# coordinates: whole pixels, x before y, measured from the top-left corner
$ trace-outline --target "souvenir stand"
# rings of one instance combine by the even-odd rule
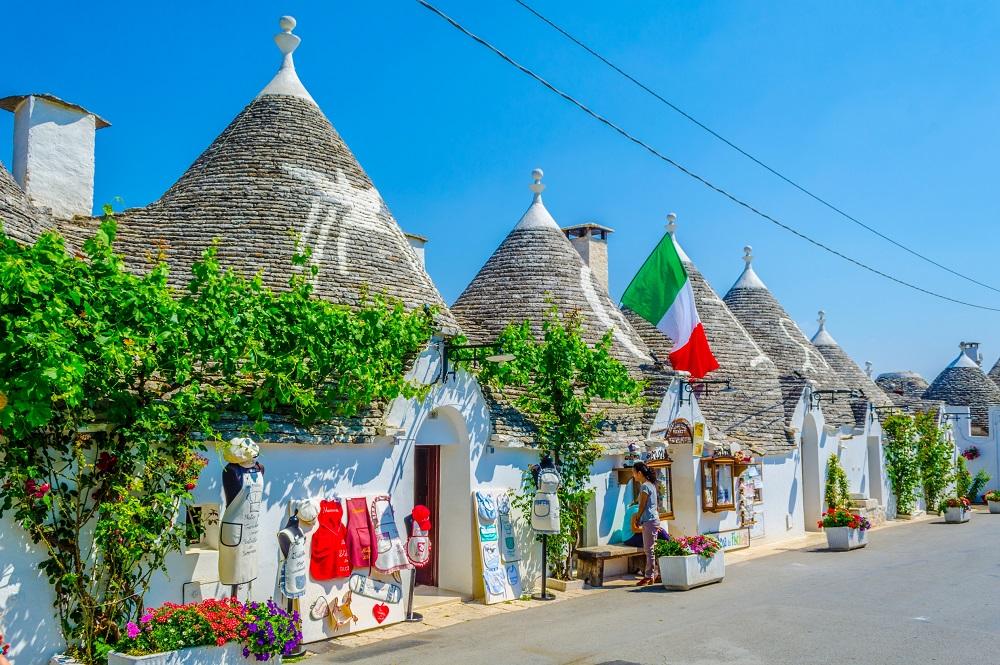
[[[521,558],[512,520],[509,491],[498,489],[484,489],[474,492],[474,500],[475,527],[485,592],[484,599],[487,604],[519,599],[522,593],[521,574]]]

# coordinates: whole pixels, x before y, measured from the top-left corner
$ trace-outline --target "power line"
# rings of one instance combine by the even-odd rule
[[[1000,294],[1000,289],[957,271],[907,246],[858,219],[824,198],[814,193],[753,155],[700,121],[625,71],[522,0],[513,0],[529,12],[590,54],[665,105],[720,141],[780,179],[834,212],[904,251],[956,276]]]
[[[663,161],[738,205],[809,243],[869,272],[911,289],[945,301],[987,311],[1000,312],[1000,308],[976,304],[961,300],[915,285],[855,259],[812,238],[784,223],[685,167],[585,105],[570,95],[562,91],[533,71],[514,60],[489,42],[473,33],[425,0],[415,0],[420,4],[481,45],[493,52],[505,61],[595,119]]]

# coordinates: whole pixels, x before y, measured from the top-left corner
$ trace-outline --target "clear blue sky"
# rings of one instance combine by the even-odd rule
[[[97,204],[121,196],[126,207],[145,205],[164,191],[275,73],[280,57],[271,40],[281,13],[295,14],[303,43],[295,57],[304,84],[358,156],[405,230],[428,235],[428,270],[449,303],[456,298],[530,203],[529,174],[534,166],[545,168],[547,206],[562,226],[592,219],[611,227],[611,292],[617,297],[661,234],[668,210],[679,214],[679,236],[686,250],[721,295],[740,274],[742,245],[753,244],[758,274],[810,336],[817,308],[826,309],[831,333],[859,363],[872,359],[878,372],[910,367],[931,379],[956,354],[960,339],[981,341],[988,366],[1000,355],[1000,315],[939,302],[868,275],[752,216],[618,137],[467,39],[410,0],[389,2],[181,3],[11,3],[5,10],[5,64],[1,94],[50,92],[104,115],[114,125],[98,134]],[[997,190],[1000,5],[992,2],[638,2],[618,3],[536,0],[536,6],[703,121],[864,220],[984,282],[999,285],[996,225],[1000,212]],[[543,25],[512,1],[471,2],[439,0],[439,7],[674,158],[816,238],[911,281],[966,299],[1000,307],[1000,294],[963,282],[908,256],[807,199],[655,102]],[[10,162],[12,118],[0,115],[0,160]]]

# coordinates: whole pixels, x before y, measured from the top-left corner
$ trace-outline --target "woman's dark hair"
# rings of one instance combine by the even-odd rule
[[[633,465],[633,469],[643,475],[647,481],[655,485],[656,481],[656,476],[652,469],[646,464],[642,462],[637,462]]]

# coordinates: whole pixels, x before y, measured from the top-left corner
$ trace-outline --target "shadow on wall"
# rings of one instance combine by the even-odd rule
[[[6,516],[0,520],[0,601],[0,631],[6,640],[12,644],[11,660],[27,663],[27,657],[45,659],[61,650],[63,645],[57,618],[52,604],[54,597],[46,576],[38,567],[42,558],[21,527],[13,523]]]
[[[612,470],[607,476],[605,483],[605,491],[598,524],[598,534],[601,539],[606,538],[608,542],[620,542],[628,537],[621,538],[624,532],[624,525],[617,522],[617,517],[625,513],[633,500],[633,484],[630,480],[623,486],[618,483],[616,470]]]

